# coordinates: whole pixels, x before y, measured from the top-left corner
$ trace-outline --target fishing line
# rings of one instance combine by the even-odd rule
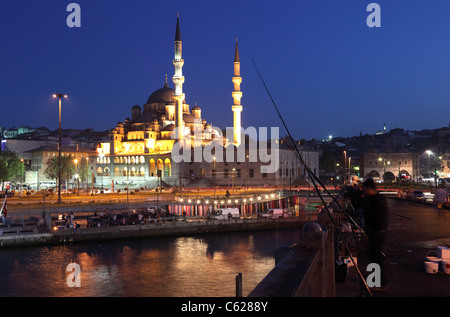
[[[283,124],[283,125],[287,132],[292,143],[295,147],[296,152],[298,158],[307,171],[310,178],[319,196],[320,200],[321,200],[333,226],[333,227],[337,233],[339,238],[342,242],[352,262],[356,269],[358,274],[370,296],[372,296],[372,293],[369,288],[350,251],[347,244],[342,236],[341,232],[337,227],[335,222],[331,215],[331,214],[321,194],[318,189],[315,180],[314,182],[315,175],[310,169],[304,161],[292,137],[290,132],[285,123],[278,108],[269,91],[253,59],[252,58],[252,62],[266,90],[277,112],[279,117]],[[320,183],[320,180],[317,181]]]

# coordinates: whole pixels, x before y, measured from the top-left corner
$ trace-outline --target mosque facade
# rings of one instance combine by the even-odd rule
[[[278,156],[279,168],[271,173],[261,172],[262,159],[251,160],[248,144],[242,144],[245,139],[241,125],[241,115],[243,108],[241,101],[243,94],[240,86],[242,82],[238,44],[236,39],[234,62],[232,105],[233,121],[232,136],[220,131],[203,118],[201,108],[196,105],[192,107],[187,103],[183,87],[185,79],[182,70],[184,62],[182,55],[182,45],[179,16],[177,22],[175,35],[174,74],[172,78],[174,89],[169,86],[167,76],[163,87],[153,92],[143,106],[136,105],[131,108],[131,117],[117,123],[116,127],[111,130],[108,142],[99,143],[96,154],[89,159],[90,169],[95,185],[117,189],[125,187],[137,188],[141,187],[152,188],[159,186],[220,185],[252,186],[271,185],[291,185],[305,176],[305,169],[300,163],[291,147],[282,146],[282,140],[277,140],[280,144]],[[212,144],[223,149],[220,153],[213,151],[209,161],[181,160],[174,158],[174,149],[178,144],[189,145],[193,156],[194,148],[204,149]],[[318,152],[301,148],[301,152],[311,170],[318,175]],[[243,151],[243,160],[228,160],[225,156],[226,150],[231,148],[236,153],[240,147]]]

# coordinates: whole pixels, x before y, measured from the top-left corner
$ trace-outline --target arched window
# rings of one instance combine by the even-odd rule
[[[161,173],[161,177],[164,177],[164,165],[162,160],[160,159],[158,159],[157,164],[157,168],[158,172],[160,169]]]
[[[101,167],[98,167],[97,170],[97,175],[99,175],[99,176],[103,174],[103,171]]]
[[[144,156],[140,156],[140,163],[143,164],[145,163],[145,159]]]
[[[140,167],[139,172],[139,176],[141,176],[141,177],[145,176],[145,171],[144,167]]]
[[[136,176],[136,171],[134,165],[131,169],[131,176]]]
[[[170,177],[171,175],[171,162],[169,158],[166,158],[164,162],[164,174],[166,177]]]
[[[149,163],[149,176],[151,177],[155,177],[156,175],[156,164],[154,159],[151,159]]]
[[[120,176],[120,172],[119,167],[115,167],[114,172],[114,176]]]

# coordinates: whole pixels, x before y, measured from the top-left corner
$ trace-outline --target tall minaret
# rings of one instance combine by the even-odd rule
[[[233,113],[234,117],[233,138],[233,144],[239,146],[241,142],[241,117],[242,107],[241,103],[242,93],[240,90],[240,85],[242,81],[242,77],[240,77],[240,63],[238,47],[238,42],[236,38],[236,43],[234,63],[234,76],[232,79],[234,86],[234,90],[232,94],[234,101],[232,108]]]
[[[183,102],[185,98],[185,94],[183,93],[182,86],[184,82],[185,78],[182,74],[182,68],[184,64],[184,60],[182,58],[182,45],[180,29],[179,20],[179,16],[177,13],[177,22],[175,40],[175,54],[173,62],[175,69],[175,73],[173,77],[173,81],[175,86],[175,91],[173,97],[176,103],[175,108],[175,127],[177,131],[176,139],[181,140],[183,137]]]

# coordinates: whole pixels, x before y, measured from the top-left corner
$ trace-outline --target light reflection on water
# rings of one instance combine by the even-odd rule
[[[243,295],[246,296],[270,271],[274,266],[274,254],[277,247],[289,246],[297,240],[298,229],[284,229],[282,230],[270,230],[199,235],[186,237],[171,237],[90,243],[56,246],[14,248],[0,250],[0,296],[105,296],[154,297],[212,297],[235,296],[235,276],[241,272],[243,276]],[[67,265],[72,262],[79,264],[81,269],[81,288],[69,288],[65,282],[69,274],[66,270]]]

